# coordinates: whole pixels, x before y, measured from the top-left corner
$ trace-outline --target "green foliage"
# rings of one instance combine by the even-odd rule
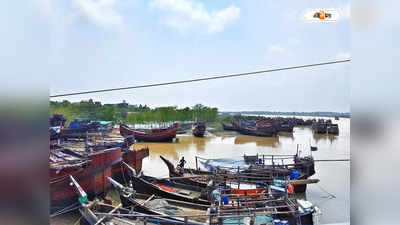
[[[50,101],[50,115],[57,113],[64,115],[68,119],[67,123],[76,118],[88,118],[92,119],[113,121],[117,123],[121,121],[127,123],[133,124],[135,123],[158,122],[183,121],[188,121],[197,119],[201,120],[205,120],[209,122],[217,120],[218,109],[198,104],[191,108],[187,107],[180,109],[175,106],[160,107],[152,109],[146,105],[132,106],[124,106],[109,104],[102,105],[100,102],[94,102],[90,99],[87,101],[82,101],[79,103],[71,103],[65,100],[61,102]]]

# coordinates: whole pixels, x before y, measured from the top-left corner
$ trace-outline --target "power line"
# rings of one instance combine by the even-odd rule
[[[117,91],[131,89],[145,88],[149,87],[162,86],[186,83],[203,81],[210,80],[229,78],[245,76],[254,75],[264,73],[280,71],[286,70],[290,70],[302,68],[313,67],[341,63],[350,62],[350,58],[345,60],[331,61],[327,62],[312,64],[288,67],[273,69],[256,71],[243,73],[214,76],[201,78],[185,80],[168,82],[151,84],[142,85],[126,87],[113,88],[107,89],[103,89],[88,91],[69,93],[62,94],[50,95],[50,98],[70,96],[87,94],[103,92]]]

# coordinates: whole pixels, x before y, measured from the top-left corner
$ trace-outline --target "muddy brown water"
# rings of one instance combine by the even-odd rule
[[[144,174],[159,177],[168,177],[168,170],[165,164],[161,160],[159,156],[162,155],[176,164],[183,155],[187,163],[185,166],[195,168],[195,156],[199,156],[205,158],[220,158],[239,157],[244,155],[267,154],[296,154],[297,144],[302,155],[310,155],[310,141],[313,146],[318,146],[318,151],[312,153],[314,159],[350,159],[350,119],[344,118],[340,118],[339,122],[333,119],[333,123],[338,123],[340,132],[339,135],[316,135],[312,133],[311,127],[295,127],[293,134],[289,133],[282,133],[277,137],[257,137],[240,135],[235,132],[219,132],[217,135],[207,132],[207,136],[203,138],[197,138],[190,135],[178,135],[179,143],[141,143],[135,144],[135,148],[147,146],[150,150],[150,155],[143,160],[143,168]],[[320,224],[348,222],[350,219],[350,162],[315,162],[316,174],[311,178],[316,178],[320,179],[320,183],[308,185],[307,192],[303,195],[296,196],[307,199],[319,207],[323,213],[320,216]],[[59,219],[52,220],[52,224],[73,224],[80,217],[76,215],[64,216]]]

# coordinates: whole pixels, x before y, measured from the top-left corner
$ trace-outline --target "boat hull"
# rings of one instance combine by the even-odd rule
[[[181,201],[204,205],[210,205],[209,201],[204,199],[198,198],[188,195],[186,195],[171,191],[176,187],[180,188],[184,186],[183,184],[174,184],[171,182],[166,181],[153,183],[150,177],[132,177],[133,188],[140,193],[159,196],[165,198]],[[200,188],[195,186],[191,186],[187,185],[185,190],[192,190],[197,192],[201,192]]]
[[[315,174],[314,159],[305,157],[307,158],[295,158],[295,163],[293,169],[299,170],[303,175],[297,179],[307,179]],[[257,176],[263,177],[264,176],[271,176],[274,174],[279,177],[285,177],[290,174],[290,170],[283,168],[276,167],[274,168],[270,166],[266,165],[259,168],[264,168],[265,171],[260,174],[260,172],[257,172]],[[182,179],[176,180],[176,182],[184,184],[198,186],[202,188],[207,187],[207,183],[191,178],[193,179],[187,178],[189,179]],[[183,175],[177,172],[173,164],[167,159],[162,156],[160,156],[163,162],[167,165],[169,172],[169,177],[182,177]],[[196,175],[212,175],[212,173],[205,171],[198,170],[185,168],[184,173]],[[293,184],[294,189],[294,193],[305,193],[307,188],[307,184]],[[256,173],[250,168],[243,173]],[[229,181],[228,174],[225,175]],[[254,169],[258,169],[255,166]],[[249,157],[247,155],[247,160]]]
[[[111,186],[106,177],[112,176],[112,167],[121,162],[121,148],[113,148],[92,153],[87,157],[91,160],[88,165],[78,167],[62,169],[61,171],[57,171],[56,169],[50,168],[50,195],[51,211],[53,212],[64,208],[77,202],[78,195],[74,189],[70,184],[70,180],[69,175],[72,175],[88,195],[89,200],[95,198],[93,197],[104,195]]]
[[[234,126],[230,126],[223,123],[222,122],[223,129],[227,131],[237,131],[237,130]]]
[[[204,137],[204,136],[206,129],[205,125],[198,125],[194,127],[192,131],[193,135],[196,137]]]
[[[253,136],[266,137],[272,137],[276,136],[276,133],[274,132],[268,132],[253,130],[248,129],[244,128],[240,128],[237,130],[240,134]]]
[[[132,207],[136,210],[134,211],[137,212],[142,213],[148,215],[156,215],[167,216],[167,214],[156,211],[138,202],[133,198],[132,198],[128,195],[120,194],[120,198],[122,205],[124,208],[128,208]],[[189,220],[185,223],[184,219],[181,217],[163,217],[163,219],[166,219],[170,221],[176,221],[176,224],[180,224],[182,223],[190,225],[204,225],[204,223],[202,223],[195,221]],[[198,208],[205,208],[209,206],[206,206],[198,205],[197,209]],[[186,205],[185,204],[184,201],[182,204]]]
[[[120,134],[125,137],[128,136],[133,136],[137,141],[146,142],[171,142],[176,136],[176,134],[179,124],[177,123],[176,122],[172,128],[165,129],[161,129],[163,130],[157,129],[151,130],[151,133],[142,132],[132,129],[125,125],[120,124]]]

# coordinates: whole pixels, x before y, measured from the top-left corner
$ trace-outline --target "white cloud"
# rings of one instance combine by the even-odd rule
[[[349,59],[350,59],[351,55],[349,52],[340,52],[336,54],[336,58],[340,60]]]
[[[268,46],[268,53],[272,53],[270,54],[277,53],[283,53],[287,50],[286,49],[282,47],[283,46],[277,44],[273,44],[273,45]]]
[[[205,8],[203,3],[190,0],[152,0],[149,4],[150,7],[157,8],[168,12],[169,14],[167,19],[166,24],[174,28],[181,30],[191,27],[196,26],[205,26],[207,32],[211,33],[215,33],[223,30],[227,26],[237,20],[240,16],[240,8],[233,5],[218,11],[207,11]]]
[[[88,19],[98,25],[107,27],[120,25],[123,23],[123,19],[121,15],[117,12],[115,8],[117,0],[74,0],[74,6],[78,9],[80,14]]]

